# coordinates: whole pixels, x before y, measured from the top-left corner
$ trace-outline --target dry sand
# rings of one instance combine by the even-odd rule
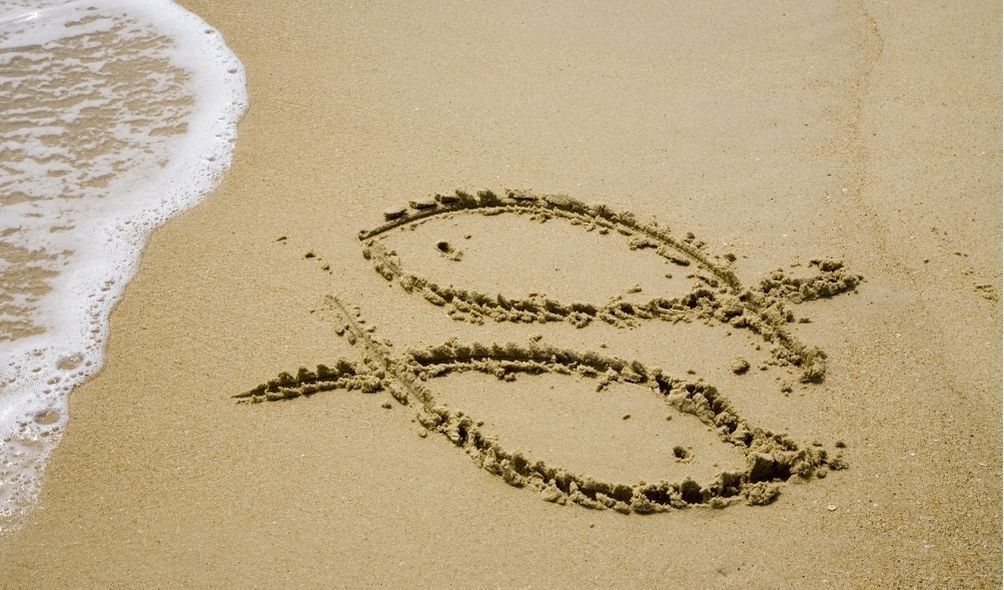
[[[36,511],[0,553],[0,585],[7,587],[333,586],[342,587],[755,587],[999,587],[1001,582],[1001,8],[996,3],[889,3],[707,4],[622,8],[581,5],[334,5],[184,2],[219,30],[247,67],[251,98],[231,171],[208,201],[157,231],[113,319],[107,367],[71,397],[71,423],[48,471]],[[842,455],[849,469],[781,484],[779,497],[767,506],[696,507],[643,516],[542,501],[538,492],[507,485],[446,439],[419,427],[414,406],[402,407],[387,392],[333,391],[281,402],[240,405],[231,397],[297,367],[360,360],[360,348],[338,337],[325,295],[351,302],[396,352],[446,341],[531,343],[634,360],[684,379],[713,383],[745,421],[786,435],[800,447]],[[774,268],[809,277],[811,258],[837,258],[866,281],[840,296],[786,305],[798,317],[784,329],[828,354],[825,381],[801,384],[751,330],[698,321],[520,323],[455,321],[441,308],[381,277],[363,256],[357,231],[377,226],[390,206],[456,188],[524,188],[597,202],[706,242],[708,256],[734,254],[737,280],[751,287]],[[635,385],[615,382],[599,393],[585,377],[521,375],[512,384],[469,371],[429,383],[453,409],[466,409],[510,447],[598,478],[635,483],[746,468],[742,454],[676,411]],[[631,250],[616,231],[603,235],[554,219],[542,224],[519,216],[457,216],[391,235],[403,266],[443,285],[523,299],[539,292],[566,301],[644,300],[687,293],[693,268],[670,263],[647,248]],[[737,356],[752,364],[744,375],[731,370]],[[690,447],[682,460],[666,455],[675,446]]]

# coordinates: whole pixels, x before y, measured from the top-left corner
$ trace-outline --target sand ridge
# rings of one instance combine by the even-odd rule
[[[423,439],[427,431],[438,432],[469,454],[477,465],[514,487],[536,489],[546,501],[645,514],[695,506],[725,507],[743,499],[750,505],[770,504],[779,496],[779,484],[792,478],[811,480],[848,466],[839,453],[832,458],[822,449],[799,445],[791,439],[748,423],[719,390],[700,379],[677,379],[639,363],[550,346],[533,339],[530,345],[450,342],[394,356],[390,340],[379,341],[358,308],[348,306],[338,296],[327,295],[324,304],[337,333],[362,352],[362,364],[339,360],[332,368],[319,364],[315,371],[302,367],[234,396],[244,402],[278,401],[338,390],[357,390],[367,393],[387,392],[402,405],[416,404]],[[692,232],[678,240],[656,223],[640,224],[631,213],[614,211],[602,204],[591,206],[565,195],[537,195],[531,192],[508,190],[501,197],[486,189],[473,194],[459,190],[410,201],[407,207],[387,208],[383,225],[359,233],[364,256],[385,279],[419,294],[436,307],[447,307],[453,320],[481,323],[485,317],[501,322],[545,323],[568,321],[580,329],[597,319],[622,329],[649,320],[676,322],[702,320],[746,330],[775,345],[771,352],[777,365],[795,368],[803,384],[823,381],[826,355],[821,349],[802,344],[783,327],[796,319],[785,305],[829,297],[854,290],[864,277],[847,272],[840,261],[811,260],[814,276],[794,279],[778,268],[751,290],[744,287],[730,267],[736,255],[712,256]],[[713,481],[701,484],[688,477],[684,481],[628,484],[604,481],[557,467],[507,448],[481,430],[483,422],[439,404],[429,379],[472,370],[513,382],[517,374],[573,374],[597,380],[597,391],[616,381],[649,387],[677,412],[695,417],[716,432],[721,441],[739,448],[746,456],[746,470],[721,472]],[[543,297],[515,300],[438,285],[404,270],[394,251],[384,248],[381,238],[392,231],[408,231],[434,217],[467,213],[495,217],[502,214],[528,215],[542,223],[555,216],[590,231],[617,232],[629,238],[629,250],[649,249],[678,265],[701,270],[688,276],[695,283],[690,293],[675,299],[658,298],[638,306],[615,298],[604,306],[556,301]],[[434,248],[460,262],[461,258],[447,242],[438,241]],[[751,367],[744,358],[731,361],[731,371],[740,376]],[[681,460],[689,459],[686,448],[678,445],[671,450]],[[312,249],[303,256],[324,263]]]

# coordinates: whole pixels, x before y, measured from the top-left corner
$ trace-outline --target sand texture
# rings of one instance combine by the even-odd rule
[[[346,4],[191,1],[182,4],[219,29],[247,69],[251,107],[240,124],[234,164],[213,196],[156,232],[113,318],[106,368],[72,395],[70,424],[48,470],[38,505],[21,531],[0,541],[0,587],[503,587],[995,588],[1001,585],[1001,7],[992,3],[688,3],[621,7],[608,4]]]

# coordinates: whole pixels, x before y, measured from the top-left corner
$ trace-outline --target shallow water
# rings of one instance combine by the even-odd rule
[[[0,441],[0,531],[14,527],[34,502],[45,464],[67,424],[68,393],[102,367],[109,313],[137,268],[140,252],[153,228],[193,205],[213,188],[231,160],[238,121],[248,105],[243,66],[214,28],[168,0],[88,0],[80,2],[0,1]]]

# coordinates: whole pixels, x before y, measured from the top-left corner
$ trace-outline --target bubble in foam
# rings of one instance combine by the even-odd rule
[[[69,392],[101,367],[110,311],[136,269],[139,254],[150,230],[205,196],[229,164],[236,135],[236,125],[247,104],[243,67],[214,28],[168,0],[7,0],[0,4],[0,193],[0,441],[0,532],[13,528],[33,504],[45,463],[67,424]]]

